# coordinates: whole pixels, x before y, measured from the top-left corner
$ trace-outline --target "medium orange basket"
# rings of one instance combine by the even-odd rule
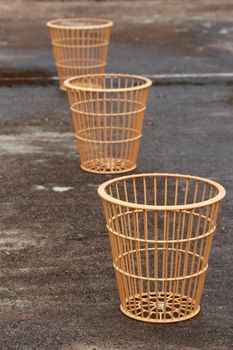
[[[75,77],[71,78],[65,81],[66,86],[73,118],[74,130],[76,135],[82,170],[83,169],[90,172],[110,174],[127,172],[136,168],[137,155],[142,134],[142,129],[147,100],[148,90],[152,83],[149,79],[143,77],[123,74],[97,74]]]
[[[65,19],[58,19],[52,20],[47,23],[51,38],[55,61],[60,82],[60,89],[65,91],[64,80],[70,77],[78,75],[87,74],[101,73],[105,72],[106,61],[109,43],[110,35],[113,24],[113,22],[104,19],[84,18],[69,18]]]
[[[225,193],[224,187],[213,181],[198,177],[175,174],[158,174],[154,173],[126,176],[107,181],[99,187],[98,192],[102,200],[111,246],[113,261],[121,304],[121,311],[126,315],[137,320],[155,323],[167,323],[183,321],[192,318],[200,311],[200,302],[204,285],[210,251],[220,205]]]

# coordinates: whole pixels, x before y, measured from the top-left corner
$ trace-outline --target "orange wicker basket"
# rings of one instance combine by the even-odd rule
[[[108,181],[99,187],[98,192],[102,200],[111,247],[122,312],[128,316],[137,320],[158,323],[168,323],[186,320],[196,315],[200,309],[200,304],[212,241],[219,209],[221,201],[225,195],[224,187],[213,181],[198,177],[175,174],[159,174],[158,173],[126,176]]]
[[[77,145],[79,150],[82,169],[90,172],[99,173],[120,173],[133,170],[136,166],[137,156],[140,142],[148,92],[151,82],[149,79],[143,77],[121,74],[98,74],[94,75],[88,75],[71,78],[65,81],[72,113],[74,128],[77,140]]]
[[[70,18],[66,19],[58,19],[49,21],[47,25],[49,29],[54,55],[56,65],[60,81],[60,89],[65,91],[64,80],[70,77],[78,75],[87,74],[101,73],[105,72],[106,61],[109,43],[110,35],[113,24],[111,21],[103,19],[85,18]]]

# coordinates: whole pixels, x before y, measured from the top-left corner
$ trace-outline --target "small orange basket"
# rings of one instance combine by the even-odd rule
[[[154,323],[169,323],[183,321],[194,317],[200,310],[200,304],[214,232],[221,202],[225,194],[224,188],[216,182],[199,177],[175,174],[158,174],[154,173],[126,176],[107,181],[99,187],[98,192],[102,200],[111,246],[113,261],[121,304],[121,311],[126,315],[134,319]]]
[[[149,79],[138,76],[122,74],[97,74],[93,75],[87,75],[71,78],[65,81],[65,85],[68,95],[73,118],[74,130],[76,135],[82,170],[83,169],[90,172],[99,173],[110,173],[110,174],[127,172],[136,168],[137,155],[142,134],[142,129],[147,100],[148,90],[152,83]]]
[[[60,81],[60,89],[65,91],[64,80],[75,75],[102,73],[105,72],[106,61],[109,43],[110,35],[113,24],[113,22],[104,19],[84,18],[69,18],[65,19],[57,19],[49,21],[47,24],[50,33],[56,66]]]

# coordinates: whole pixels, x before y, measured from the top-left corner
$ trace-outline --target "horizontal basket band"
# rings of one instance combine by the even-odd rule
[[[149,240],[127,236],[121,234],[113,230],[107,225],[106,226],[107,228],[110,233],[114,235],[123,239],[138,242],[145,243],[149,243],[157,245],[160,244],[166,244],[183,243],[197,241],[199,240],[207,237],[215,232],[216,226],[211,230],[202,235],[188,238],[178,240]]]
[[[83,69],[92,68],[90,69],[97,68],[101,68],[106,66],[106,63],[91,64],[91,62],[90,61],[89,65],[79,65],[78,63],[74,64],[70,64],[60,63],[64,61],[62,61],[57,60],[59,61],[56,61],[56,65],[58,68],[75,69]]]
[[[145,111],[146,107],[143,107],[139,109],[127,112],[111,113],[113,112],[106,113],[108,112],[99,113],[91,112],[87,112],[80,110],[75,109],[72,105],[70,108],[72,112],[73,112],[76,114],[87,115],[85,116],[102,117],[122,117],[129,116],[142,113]],[[102,102],[103,100],[93,100],[93,103],[97,103],[100,101]],[[86,101],[83,101],[83,104],[84,106]],[[82,104],[82,103],[80,103],[80,107]]]
[[[127,277],[139,280],[142,280],[156,282],[160,282],[179,281],[186,280],[200,276],[206,272],[208,268],[208,264],[201,270],[196,273],[189,275],[177,277],[157,278],[147,277],[135,275],[125,271],[120,268],[113,263],[115,270],[123,275],[127,276]]]
[[[103,48],[109,45],[109,41],[99,42],[101,43],[85,44],[63,44],[59,42],[57,42],[53,40],[52,43],[53,46],[57,48],[65,48],[69,49],[76,48],[88,49],[93,48]]]
[[[84,137],[78,136],[80,135],[75,135],[77,140],[82,142],[96,144],[106,144],[106,145],[127,143],[136,141],[140,139],[142,135],[142,134],[137,135],[137,136],[121,140],[111,140],[113,141],[99,140],[89,139]],[[127,130],[126,128],[125,130]]]

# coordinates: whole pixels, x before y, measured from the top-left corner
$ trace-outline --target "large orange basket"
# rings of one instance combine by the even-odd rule
[[[87,74],[101,73],[105,72],[106,61],[109,43],[110,35],[113,24],[111,21],[103,19],[85,18],[67,18],[65,19],[57,19],[49,21],[47,25],[49,29],[54,55],[56,65],[60,81],[60,86],[61,90],[65,90],[64,84],[64,80],[70,77],[78,75]]]
[[[94,75],[88,75],[70,78],[64,82],[66,86],[73,118],[74,130],[76,135],[82,169],[90,172],[99,173],[122,173],[135,169],[140,141],[142,134],[142,129],[147,100],[148,90],[151,85],[151,81],[145,77],[121,74],[98,74]]]
[[[200,309],[200,304],[208,263],[214,231],[221,201],[225,195],[224,187],[213,181],[198,177],[175,174],[159,174],[158,173],[126,176],[107,181],[99,187],[98,192],[102,200],[111,246],[113,261],[120,298],[122,312],[128,316],[137,320],[155,323],[168,323],[186,320],[196,315]]]

